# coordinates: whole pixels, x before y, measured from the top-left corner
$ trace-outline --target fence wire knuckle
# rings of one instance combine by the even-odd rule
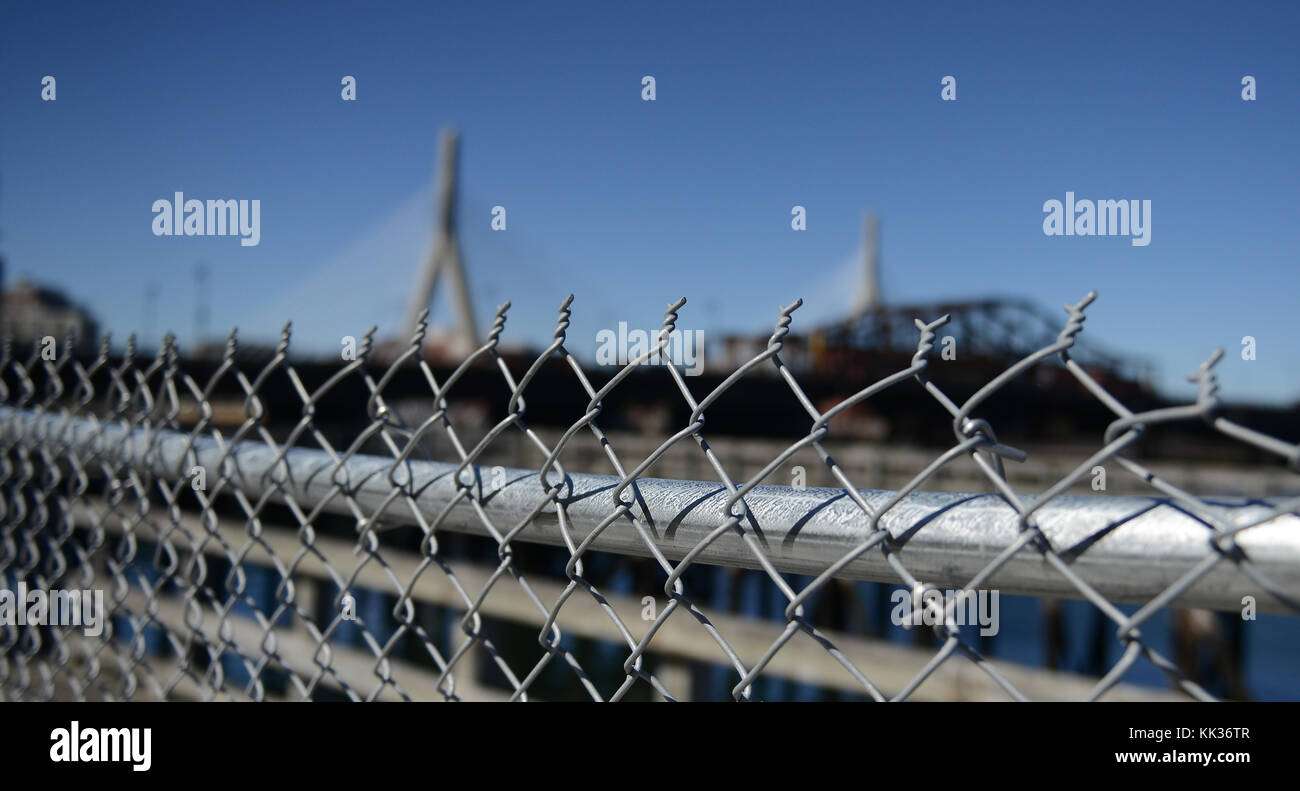
[[[1070,304],[1056,340],[1027,354],[962,399],[948,396],[932,352],[950,316],[912,319],[918,339],[909,364],[832,403],[818,401],[783,357],[801,299],[781,308],[768,342],[698,398],[668,350],[687,299],[670,302],[648,348],[597,379],[566,348],[575,298],[565,298],[546,348],[529,359],[507,350],[508,301],[498,307],[485,341],[448,367],[425,357],[428,311],[398,348],[376,342],[373,326],[333,370],[309,376],[291,353],[292,324],[285,324],[269,357],[247,353],[232,329],[220,353],[198,366],[169,333],[149,360],[134,335],[115,358],[106,334],[93,355],[78,359],[70,337],[52,358],[5,341],[0,351],[0,587],[104,592],[101,632],[78,625],[0,623],[0,697],[25,699],[545,699],[561,687],[591,700],[691,699],[691,677],[712,673],[734,700],[760,700],[767,678],[795,679],[814,663],[839,675],[814,685],[880,701],[914,698],[956,663],[976,670],[984,689],[1018,701],[1042,696],[1045,688],[971,639],[957,615],[984,591],[1089,601],[1113,629],[1118,660],[1070,693],[1092,701],[1120,691],[1135,663],[1149,661],[1183,694],[1202,700],[1214,697],[1142,635],[1152,618],[1174,607],[1238,610],[1249,595],[1267,612],[1300,612],[1300,499],[1199,497],[1131,454],[1151,427],[1196,422],[1300,471],[1300,446],[1229,420],[1220,407],[1217,348],[1189,377],[1197,396],[1186,405],[1133,412],[1071,355],[1097,293]],[[981,407],[1030,369],[1055,362],[1110,420],[1096,450],[1036,494],[1016,491],[1002,463],[1034,463],[1028,452],[1002,443]],[[897,387],[952,422],[953,440],[894,490],[860,489],[831,452],[837,418]],[[808,429],[741,476],[706,438],[707,415],[722,397],[737,398],[749,376],[769,376],[807,413]],[[901,585],[915,610],[928,614],[936,645],[910,649],[911,667],[873,653],[872,642],[821,618],[821,605],[862,580]],[[605,419],[608,400],[647,376],[668,376],[687,418],[647,450],[621,455]],[[1151,491],[1145,496],[1078,496],[1067,491],[1105,463]],[[987,484],[987,493],[926,491],[941,472],[966,459]],[[550,407],[536,387],[558,370],[577,418],[530,424]],[[777,485],[803,454],[819,457],[832,488]],[[653,475],[682,453],[714,473],[711,481]],[[458,411],[488,388],[499,416],[474,423]],[[737,588],[760,585],[768,615],[739,612]],[[502,446],[541,460],[533,469],[493,464]],[[577,446],[591,439],[596,461],[574,462]],[[417,404],[398,382],[424,382]]]

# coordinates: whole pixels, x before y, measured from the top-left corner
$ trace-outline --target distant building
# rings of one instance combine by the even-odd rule
[[[21,280],[0,295],[0,338],[12,338],[16,351],[51,335],[61,347],[69,336],[74,337],[77,350],[88,351],[97,348],[99,331],[98,323],[85,308],[72,302],[67,296],[57,290],[39,286],[25,280]]]

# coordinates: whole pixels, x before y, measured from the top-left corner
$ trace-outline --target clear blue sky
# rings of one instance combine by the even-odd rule
[[[1155,361],[1166,389],[1191,397],[1182,377],[1220,344],[1225,398],[1291,402],[1300,397],[1296,191],[1300,181],[1300,10],[1294,3],[1125,3],[561,4],[557,3],[315,4],[292,8],[239,1],[208,4],[7,3],[0,12],[0,250],[10,270],[65,289],[120,334],[143,328],[143,283],[159,284],[158,329],[192,336],[195,262],[213,266],[212,326],[239,324],[246,337],[269,338],[291,317],[303,348],[330,349],[373,322],[395,329],[431,228],[431,188],[437,130],[452,121],[462,130],[463,244],[482,324],[506,297],[516,304],[507,337],[541,344],[564,294],[576,292],[572,348],[589,353],[602,326],[656,327],[667,302],[686,295],[682,327],[765,331],[781,305],[801,296],[809,302],[795,324],[838,315],[851,303],[862,210],[882,214],[885,297],[908,301],[1002,293],[1028,297],[1053,308],[1097,289],[1087,334]],[[242,248],[235,238],[154,237],[151,204],[179,190],[194,198],[257,198],[262,204],[260,246]],[[1152,242],[1136,248],[1124,237],[1062,238],[1042,234],[1042,203],[1070,191],[1082,198],[1152,200]],[[489,231],[491,205],[508,209],[508,231]],[[340,101],[341,76],[358,78],[358,102]],[[958,101],[939,100],[942,76],[958,78]],[[790,209],[807,206],[808,231],[791,231]],[[1257,337],[1258,360],[1240,360],[1241,336]],[[41,77],[57,78],[57,102],[40,101]],[[1258,101],[1241,101],[1241,77],[1257,78]],[[657,79],[657,102],[642,102],[640,79]]]

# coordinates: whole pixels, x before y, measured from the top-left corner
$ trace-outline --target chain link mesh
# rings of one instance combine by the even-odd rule
[[[1012,699],[1031,698],[1019,675],[963,637],[952,598],[934,628],[938,646],[900,677],[863,639],[818,625],[816,603],[864,556],[875,555],[920,604],[938,585],[909,569],[907,542],[932,527],[925,518],[895,530],[909,503],[943,466],[973,462],[1016,518],[1017,531],[962,588],[972,596],[995,580],[1005,592],[1018,589],[1008,561],[1031,554],[1111,623],[1121,656],[1102,677],[1060,691],[1095,700],[1117,689],[1136,662],[1152,662],[1187,696],[1213,698],[1143,637],[1142,627],[1221,566],[1285,612],[1299,609],[1294,584],[1272,580],[1238,538],[1300,509],[1300,498],[1237,504],[1193,495],[1126,454],[1155,425],[1201,421],[1300,470],[1300,448],[1219,416],[1215,352],[1191,378],[1200,389],[1193,404],[1133,414],[1069,356],[1095,293],[1070,306],[1056,342],[1027,355],[960,404],[929,377],[930,352],[947,317],[915,322],[918,347],[908,366],[822,411],[806,394],[780,355],[799,302],[782,309],[767,347],[699,399],[672,361],[660,366],[691,410],[689,420],[644,458],[623,459],[601,424],[603,401],[655,353],[666,349],[685,299],[668,306],[656,344],[597,389],[565,345],[572,295],[563,303],[552,341],[521,374],[499,351],[509,303],[498,309],[488,340],[440,382],[423,356],[425,323],[400,353],[379,365],[371,327],[352,359],[316,389],[308,389],[289,357],[289,326],[269,360],[246,372],[233,330],[219,365],[201,382],[182,370],[176,342],[168,335],[153,359],[139,359],[133,337],[115,362],[106,337],[95,360],[76,359],[70,341],[59,354],[21,354],[6,342],[0,367],[0,581],[33,589],[104,589],[108,617],[98,637],[68,626],[0,626],[0,687],[10,699],[311,699],[340,694],[352,699],[519,699],[562,682],[593,700],[690,697],[689,681],[667,657],[722,674],[735,700],[757,699],[764,674],[798,677],[813,649],[843,670],[834,687],[880,701],[918,698],[926,681],[957,671]],[[1153,489],[1152,504],[1179,510],[1204,528],[1197,561],[1132,613],[1074,567],[1092,543],[1063,545],[1040,526],[1039,513],[1103,462],[1117,465]],[[1035,365],[1058,363],[1114,417],[1098,451],[1035,498],[1016,493],[1005,480],[1004,460],[1024,461],[1025,453],[1001,443],[978,407]],[[834,418],[888,388],[912,388],[951,416],[954,443],[901,488],[882,497],[858,489],[824,446]],[[799,452],[816,451],[855,509],[860,530],[843,538],[837,559],[812,574],[791,573],[781,560],[800,553],[797,524],[777,547],[756,519],[748,499]],[[762,367],[772,367],[808,415],[810,430],[748,479],[734,480],[705,436],[709,407]],[[719,519],[687,552],[666,553],[664,517],[655,518],[640,491],[658,461],[680,444],[702,455],[726,492]],[[757,570],[783,614],[767,632],[753,629],[719,600],[691,589],[692,576],[724,537],[743,549],[735,565]],[[529,424],[524,394],[544,363],[559,358],[587,400],[582,416],[550,444]],[[546,458],[540,469],[508,481],[513,497],[525,491],[530,506],[518,521],[501,523],[481,458],[506,432],[519,433]],[[474,443],[458,432],[452,403],[467,371],[497,371],[507,414]],[[615,485],[577,495],[561,460],[576,434],[592,435],[614,471]],[[364,428],[342,443],[317,412],[330,390],[359,379],[367,392]],[[613,533],[641,559],[637,577],[667,604],[651,614],[606,572]],[[411,426],[384,397],[396,372],[415,368],[427,382],[431,415]],[[431,512],[421,487],[427,440],[440,432],[455,450],[441,511]],[[280,440],[269,430],[262,388],[273,377],[287,377],[300,403],[298,419]],[[234,382],[243,398],[242,420],[224,429],[214,415],[213,392]],[[559,561],[531,553],[542,520],[558,524]],[[329,457],[304,484],[297,453],[307,447]],[[254,450],[262,456],[255,487],[241,467]],[[532,624],[531,646],[499,623]],[[488,539],[488,553],[467,544],[466,531]],[[448,527],[469,508],[477,525]],[[180,440],[181,453],[163,453],[164,444]]]

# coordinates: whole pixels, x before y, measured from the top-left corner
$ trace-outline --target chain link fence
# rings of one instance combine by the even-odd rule
[[[373,327],[329,379],[308,387],[289,357],[290,327],[271,356],[250,367],[232,332],[219,365],[200,381],[185,372],[171,336],[151,360],[138,357],[134,340],[114,359],[107,337],[94,360],[38,343],[29,353],[6,344],[0,364],[0,577],[8,590],[104,592],[102,629],[9,617],[0,626],[0,688],[9,699],[556,699],[692,699],[708,679],[737,701],[776,697],[869,699],[1214,697],[1143,634],[1143,628],[1172,607],[1287,613],[1300,609],[1300,498],[1233,499],[1198,496],[1159,476],[1129,453],[1154,426],[1198,421],[1300,469],[1300,448],[1217,415],[1216,351],[1192,377],[1200,389],[1195,404],[1133,414],[1070,356],[1092,295],[1070,306],[1056,341],[1028,355],[960,403],[929,377],[929,361],[943,318],[916,321],[917,347],[910,364],[823,411],[808,398],[780,355],[799,302],[782,309],[767,347],[705,394],[695,393],[671,360],[653,372],[673,380],[691,418],[644,458],[623,458],[602,427],[603,402],[669,342],[685,299],[668,306],[656,344],[597,388],[565,345],[572,297],[562,304],[552,341],[529,366],[510,365],[499,349],[509,304],[500,307],[486,342],[440,379],[422,355],[425,327],[379,365]],[[1000,440],[979,409],[1010,381],[1039,365],[1061,365],[1113,418],[1095,453],[1036,496],[1012,490],[1003,464],[1033,461]],[[1109,626],[1119,657],[1097,678],[1056,673],[990,657],[964,614],[989,589],[1011,594],[1085,600]],[[896,491],[860,490],[824,446],[835,418],[889,388],[909,388],[950,416],[954,441]],[[733,479],[706,437],[709,407],[763,368],[773,369],[808,415],[809,431],[746,480]],[[871,638],[823,617],[859,579],[901,585],[928,626],[912,646]],[[525,395],[541,367],[558,359],[568,368],[583,416],[549,444],[530,424]],[[455,421],[459,382],[485,369],[498,379],[506,416],[474,439]],[[1078,496],[1066,492],[1102,463],[1123,470],[1150,487],[1149,496]],[[411,423],[385,397],[394,375],[413,369],[428,383],[428,418]],[[507,432],[519,434],[545,458],[539,469],[487,468],[480,457]],[[365,397],[350,402],[363,427],[340,440],[321,415],[329,393],[361,383]],[[809,449],[820,457],[838,488],[794,488],[764,483],[787,479],[790,460]],[[952,464],[974,464],[993,493],[927,493],[927,481]],[[295,420],[278,438],[269,428],[264,390],[271,379],[287,379],[296,395]],[[717,482],[654,479],[656,464],[670,452],[700,454]],[[581,433],[595,438],[610,472],[565,469],[566,446]],[[1134,687],[1124,679],[1141,662],[1168,676],[1170,691]],[[238,415],[221,417],[213,393],[234,386],[243,402]],[[431,459],[430,439],[449,439],[455,458]]]

